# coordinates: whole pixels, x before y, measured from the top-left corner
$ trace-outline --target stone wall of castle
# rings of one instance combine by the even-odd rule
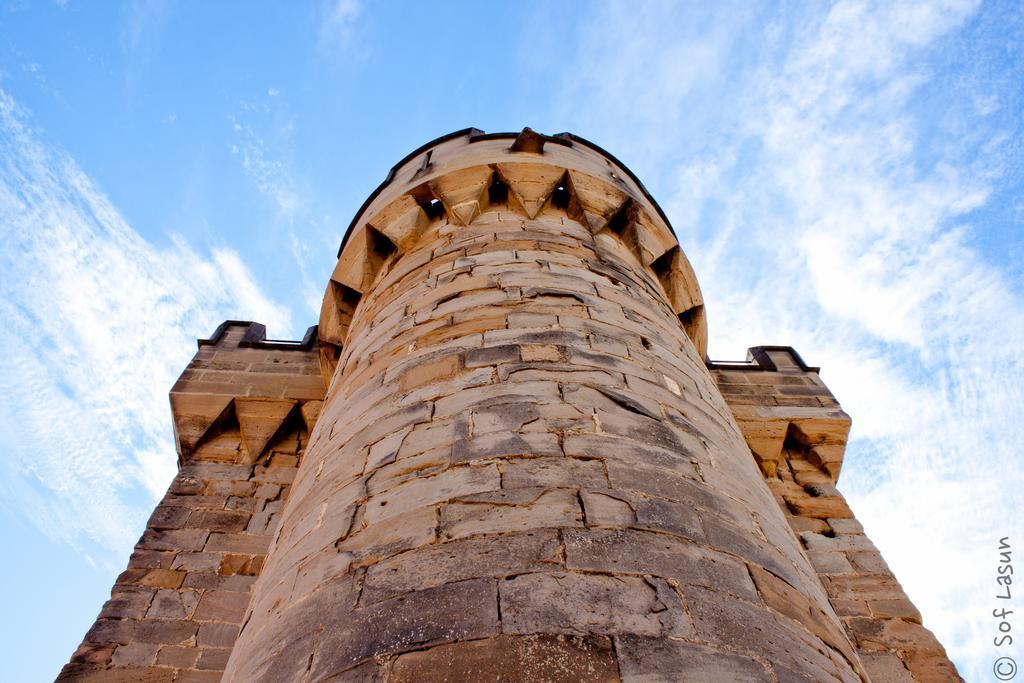
[[[861,663],[805,554],[779,509],[703,359],[699,338],[670,295],[671,276],[657,259],[677,252],[643,248],[657,243],[636,214],[617,226],[615,207],[601,220],[585,220],[589,205],[554,157],[545,163],[452,170],[441,166],[428,186],[446,207],[474,201],[467,211],[417,220],[387,208],[345,248],[359,251],[334,277],[336,319],[346,327],[327,396],[250,607],[250,614],[227,668],[225,680],[466,680],[483,671],[485,680],[744,680],[861,681]],[[470,194],[451,197],[477,177]],[[329,340],[331,315],[320,329]]]
[[[960,679],[835,487],[851,422],[819,377],[788,347],[754,347],[745,363],[709,363],[704,304],[692,270],[658,206],[631,173],[603,150],[570,135],[543,137],[527,129],[519,136],[462,131],[425,145],[398,164],[353,220],[326,292],[320,320],[302,342],[269,342],[259,324],[228,320],[201,348],[170,393],[180,468],[91,630],[60,676],[66,681],[823,681],[928,682]]]
[[[109,599],[58,680],[215,683],[219,681],[248,605],[251,588],[263,565],[285,499],[304,450],[323,395],[315,345],[276,345],[262,341],[261,326],[228,322],[210,341],[206,339],[170,394],[182,466],[154,512],[123,573],[117,578]]]
[[[750,350],[749,362],[710,364],[717,384],[741,428],[771,490],[814,567],[871,680],[880,683],[914,683],[956,681],[961,680],[942,646],[923,624],[920,615],[836,487],[850,421],[819,376],[817,368],[809,368],[791,348],[759,347]]]

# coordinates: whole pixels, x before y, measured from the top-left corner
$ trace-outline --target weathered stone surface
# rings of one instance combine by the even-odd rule
[[[402,515],[395,516],[371,525],[361,526],[345,539],[336,543],[336,549],[353,555],[357,564],[366,564],[375,562],[385,557],[413,548],[425,545],[435,540],[437,532],[438,514],[435,506],[425,506]]]
[[[314,679],[336,674],[353,667],[368,659],[418,649],[423,645],[490,636],[497,633],[498,624],[496,584],[491,580],[471,580],[419,591],[349,612],[343,611],[325,616],[324,630],[311,664],[311,673]]]
[[[235,623],[240,622],[247,606],[249,601],[249,594],[223,591],[206,591],[195,609],[194,618],[198,621],[217,621]]]
[[[599,527],[626,528],[634,525],[636,518],[633,508],[629,503],[621,499],[603,493],[584,491],[579,494],[583,504],[586,526]]]
[[[545,433],[519,433],[496,431],[469,439],[460,439],[453,444],[452,463],[458,464],[472,461],[523,456],[528,457],[557,456],[563,455],[556,435]]]
[[[721,554],[705,550],[670,536],[635,530],[619,530],[615,531],[566,529],[563,533],[567,568],[623,574],[652,574],[687,585],[703,586],[751,600],[756,600],[756,593],[745,566]]]
[[[407,481],[386,492],[372,498],[366,503],[365,522],[370,525],[383,520],[426,505],[442,502],[463,495],[495,490],[500,488],[500,473],[494,465],[453,468],[436,475]]]
[[[699,638],[737,652],[761,656],[792,671],[802,672],[813,680],[837,680],[840,670],[826,652],[830,649],[788,623],[783,619],[757,605],[702,588],[692,588],[686,592],[687,606]]]
[[[513,460],[503,465],[502,480],[502,488],[509,489],[532,487],[565,488],[579,487],[589,489],[607,489],[608,481],[601,461],[559,457],[552,458],[534,458]]]
[[[897,654],[888,652],[864,652],[860,655],[865,669],[872,681],[882,681],[894,683],[915,683],[915,679]]]
[[[606,635],[629,633],[638,635],[684,637],[693,635],[692,627],[684,613],[681,598],[662,581],[628,576],[607,576],[571,573],[536,573],[519,576],[499,583],[503,631],[510,633],[561,633],[577,635],[599,634]]]
[[[426,650],[402,655],[394,661],[390,678],[397,683],[454,683],[458,681],[478,681],[482,683],[533,683],[540,680],[555,683],[608,683],[619,680],[615,658],[609,641],[598,637],[526,636],[503,635],[495,638],[443,645]]]
[[[472,578],[499,578],[542,569],[561,562],[558,533],[552,530],[540,530],[502,536],[499,540],[491,537],[461,540],[431,545],[376,564],[368,569],[364,581],[362,603],[367,604],[396,595]]]
[[[720,683],[726,681],[738,683],[763,683],[773,680],[763,666],[753,659],[730,652],[685,642],[632,635],[620,635],[615,638],[621,679],[625,683],[673,683],[680,680],[689,683]]]
[[[583,522],[578,496],[573,491],[557,490],[537,491],[526,500],[516,501],[507,505],[498,500],[476,503],[454,502],[444,507],[441,517],[441,530],[445,538],[456,538],[478,534],[503,533],[534,529],[582,526]],[[519,492],[530,489],[515,489]]]

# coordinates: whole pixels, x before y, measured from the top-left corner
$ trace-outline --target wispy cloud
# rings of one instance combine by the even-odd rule
[[[361,3],[357,0],[330,0],[322,4],[318,38],[318,44],[322,52],[331,53],[341,49],[352,48],[356,37],[357,20],[361,11]]]
[[[166,392],[194,352],[194,337],[206,335],[225,317],[250,317],[266,323],[274,335],[293,335],[290,312],[267,298],[233,250],[215,247],[209,255],[199,254],[177,237],[168,248],[155,248],[129,226],[110,202],[64,151],[48,143],[31,126],[29,117],[4,91],[0,91],[0,302],[0,343],[5,351],[4,371],[0,374],[0,446],[5,454],[0,464],[0,503],[59,541],[70,543],[104,563],[128,549],[153,503],[170,481],[175,462]]]
[[[253,183],[259,192],[272,200],[277,210],[289,222],[294,221],[296,214],[302,211],[302,205],[299,189],[290,170],[288,161],[272,154],[264,138],[256,131],[255,127],[236,118],[232,120],[232,127],[237,140],[231,147],[232,153],[238,156],[245,174]],[[290,121],[276,128],[287,137],[292,125]],[[242,111],[252,112],[256,105],[248,103],[241,103]]]
[[[134,89],[144,73],[160,50],[169,7],[167,0],[141,0],[123,5],[120,31],[120,46],[122,51],[128,58],[129,67],[126,72],[126,87],[130,90]]]
[[[664,5],[608,6],[580,29],[586,37],[564,111],[577,113],[628,160],[635,160],[667,207],[708,299],[713,357],[737,358],[749,344],[790,343],[824,370],[824,378],[855,419],[841,485],[866,527],[968,679],[980,680],[992,661],[990,610],[995,539],[1024,532],[1024,468],[1016,449],[1024,436],[1018,413],[1024,397],[1024,300],[1020,279],[978,249],[988,227],[977,216],[1019,178],[1006,172],[1022,163],[1017,147],[1005,143],[1019,135],[1017,87],[1006,89],[992,72],[1019,83],[1022,64],[996,64],[975,2],[878,3],[850,1],[822,7],[814,15],[781,15],[748,5],[708,18],[707,11]],[[704,22],[724,29],[692,39]],[[654,133],[636,136],[632,126]]]
[[[295,169],[292,160],[294,148],[295,118],[288,113],[288,103],[278,90],[270,88],[266,98],[240,102],[238,114],[230,120],[235,138],[230,151],[239,158],[243,172],[259,193],[271,202],[276,213],[277,227],[285,232],[292,256],[298,269],[302,296],[310,313],[318,317],[323,295],[323,284],[330,273],[324,272],[311,272],[311,264],[321,262],[313,257],[310,240],[330,251],[335,249],[339,236],[314,215],[314,196]]]

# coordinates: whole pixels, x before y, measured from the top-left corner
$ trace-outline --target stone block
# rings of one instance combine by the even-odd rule
[[[154,588],[178,588],[182,583],[187,573],[183,571],[160,569],[153,569],[147,571],[138,581],[138,585]]]
[[[542,530],[492,537],[465,539],[426,546],[379,563],[367,568],[361,601],[366,604],[409,592],[475,578],[499,578],[542,569],[561,563],[559,537],[555,530]]]
[[[220,683],[222,676],[222,671],[179,670],[174,679],[174,683]]]
[[[518,433],[507,431],[496,431],[469,439],[460,439],[454,442],[451,461],[453,465],[474,461],[498,458],[562,456],[557,435],[545,432],[535,433]]]
[[[503,635],[494,638],[441,645],[399,656],[392,666],[390,680],[396,683],[447,683],[455,681],[475,681],[481,683],[534,683],[540,681],[551,683],[609,683],[619,678],[614,654],[608,639],[592,637],[570,637],[543,635],[531,636]]]
[[[911,650],[902,653],[906,666],[910,671],[916,683],[944,683],[950,681],[963,681],[956,669],[944,652]]]
[[[807,555],[816,571],[821,574],[837,574],[852,573],[854,570],[846,555],[840,552],[828,551],[808,551]]]
[[[177,551],[186,550],[201,550],[210,532],[202,529],[188,529],[164,530],[146,529],[139,543],[140,548],[152,550],[173,550]]]
[[[221,591],[207,591],[202,596],[195,610],[193,617],[196,621],[213,621],[233,623],[240,623],[251,598],[248,593]]]
[[[161,666],[168,666],[178,668],[193,668],[199,656],[199,648],[188,646],[163,646],[158,653],[156,663]]]
[[[628,634],[615,637],[617,656],[622,683],[671,683],[684,681],[688,683],[764,683],[774,680],[764,666],[753,659],[707,646],[667,639]]]
[[[534,500],[520,504],[497,504],[452,502],[442,508],[440,529],[444,537],[451,539],[480,534],[503,533],[535,529],[582,526],[582,511],[575,491],[551,490],[546,492],[538,492]],[[519,489],[515,491],[530,491],[527,489]]]
[[[205,493],[209,496],[236,496],[247,497],[252,495],[256,488],[256,483],[251,481],[214,480],[210,482],[206,488]]]
[[[183,527],[190,513],[190,509],[183,507],[160,505],[153,512],[147,524],[149,528],[161,530],[175,529],[179,529]]]
[[[105,603],[98,618],[142,618],[147,610],[156,591],[152,588],[132,586],[115,586],[110,600]]]
[[[82,672],[74,672],[69,675],[60,675],[57,680],[71,680],[81,683],[168,683],[180,681],[180,677],[176,679],[174,669],[161,667],[150,667],[140,668],[96,670]]]
[[[681,450],[672,450],[626,438],[618,438],[604,434],[574,434],[566,437],[564,441],[564,454],[573,457],[598,458],[631,469],[641,467],[675,472],[696,479],[698,475],[689,457]],[[657,478],[657,473],[650,473]]]
[[[558,633],[576,635],[600,634],[607,635],[628,633],[637,635],[687,637],[693,634],[692,628],[684,612],[680,597],[661,580],[630,576],[607,576],[572,573],[532,573],[508,579],[499,583],[502,623],[502,631],[509,633],[527,634],[536,633]]]
[[[737,652],[763,657],[788,669],[800,672],[812,680],[833,680],[838,672],[835,664],[824,651],[819,641],[785,617],[779,617],[759,605],[733,598],[721,592],[699,588],[692,588],[685,593],[688,610],[700,639]]]
[[[187,572],[196,571],[205,571],[215,569],[220,565],[222,558],[222,554],[218,552],[183,552],[177,554],[172,564],[173,569]]]
[[[146,667],[154,663],[159,645],[151,643],[128,643],[118,645],[110,660],[111,666],[118,667]]]
[[[171,619],[187,619],[191,617],[199,598],[197,591],[187,590],[182,591],[174,590],[159,590],[154,597],[151,605],[146,615],[148,618]]]
[[[230,652],[230,648],[202,648],[199,657],[196,668],[200,670],[206,670],[223,671],[227,663]]]
[[[897,649],[906,649],[924,653],[944,653],[943,649],[932,633],[919,624],[897,619],[875,619],[863,617],[854,617],[847,620],[850,629],[857,640],[859,648],[880,650]]]
[[[808,496],[785,496],[786,503],[795,515],[822,519],[831,518],[852,518],[853,514],[846,503],[845,499],[840,496],[823,496],[815,497]]]
[[[492,464],[478,467],[457,467],[435,475],[407,481],[388,491],[372,497],[366,503],[365,522],[371,525],[388,518],[423,506],[437,503],[460,496],[485,491],[492,491],[500,488],[500,475],[496,466]]]
[[[215,532],[210,534],[209,539],[205,546],[205,550],[209,552],[216,551],[249,554],[265,554],[270,544],[270,536],[241,533],[225,533]]]
[[[579,487],[589,489],[607,489],[608,480],[601,462],[597,460],[588,460],[565,457],[516,459],[503,464],[502,487],[508,489],[532,487],[563,488]]]
[[[515,403],[491,408],[484,408],[473,411],[472,417],[474,437],[496,432],[517,433],[525,424],[541,418],[543,409],[547,413],[547,406],[541,406],[531,403]],[[560,448],[558,454],[561,454]],[[464,437],[468,437],[467,433]]]
[[[232,510],[196,510],[188,517],[187,527],[206,529],[213,531],[240,531],[244,529],[250,517],[250,513]]]
[[[749,570],[759,594],[766,605],[783,615],[803,625],[806,629],[845,657],[853,665],[857,657],[851,644],[840,624],[827,614],[807,596],[796,588],[780,578],[757,566],[750,565]]]
[[[690,505],[662,498],[631,495],[628,499],[635,513],[636,520],[634,526],[643,529],[656,530],[669,533],[698,542],[705,542],[705,535],[700,516]]]
[[[905,598],[895,598],[897,599],[877,600],[868,601],[868,606],[872,615],[879,618],[888,619],[905,619],[920,624],[921,622],[921,617],[920,613],[910,600]]]
[[[866,671],[873,681],[889,683],[917,683],[915,679],[896,653],[884,652],[860,652],[860,658]]]
[[[236,624],[211,622],[201,624],[198,630],[197,637],[197,644],[206,647],[231,647],[234,643],[239,631],[239,626]]]
[[[502,363],[517,362],[520,360],[520,356],[519,347],[515,345],[505,345],[503,346],[491,346],[467,351],[465,357],[465,366],[468,368],[497,365]]]
[[[722,554],[702,549],[675,537],[638,530],[618,530],[614,531],[567,529],[563,533],[567,568],[621,574],[652,575],[675,581],[683,585],[685,595],[687,586],[704,586],[749,600],[757,600],[753,584],[744,565]]]
[[[627,502],[621,499],[600,493],[588,491],[580,491],[580,498],[584,508],[585,524],[590,527],[627,528],[635,525],[636,519],[632,506]]]
[[[199,625],[192,622],[177,620],[113,620],[101,619],[96,622],[86,635],[86,640],[99,643],[110,642],[122,642],[159,643],[176,645],[187,641],[195,635]]]
[[[341,673],[369,659],[420,649],[426,645],[478,638],[496,635],[498,626],[497,589],[493,580],[470,580],[415,592],[355,610],[324,609],[332,613],[324,615],[325,626],[311,664],[311,679],[320,679]]]

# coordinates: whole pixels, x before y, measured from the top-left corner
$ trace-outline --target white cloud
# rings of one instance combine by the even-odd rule
[[[323,4],[318,38],[320,49],[328,52],[351,47],[356,35],[356,24],[361,8],[359,0],[331,0]]]
[[[300,191],[296,184],[285,160],[272,155],[265,140],[253,127],[238,120],[232,120],[232,128],[239,141],[231,146],[232,152],[240,157],[243,170],[261,194],[271,199],[282,216],[290,222],[301,209]],[[241,106],[243,113],[253,111],[254,104],[242,102]]]
[[[608,6],[580,28],[585,37],[563,109],[599,131],[590,135],[630,163],[664,202],[706,293],[713,358],[740,358],[746,346],[765,343],[793,344],[811,363],[823,365],[823,377],[855,420],[841,486],[876,543],[968,680],[981,680],[993,660],[990,617],[995,540],[1008,534],[1024,539],[1024,466],[1017,451],[1024,435],[1019,407],[1024,401],[1024,302],[1019,281],[986,259],[975,247],[985,226],[974,223],[976,210],[987,206],[1003,185],[1005,169],[1021,162],[1004,119],[989,118],[1003,110],[1003,91],[961,76],[954,91],[933,95],[942,66],[929,59],[957,38],[979,7],[975,2],[872,3],[838,2],[809,17],[730,8],[717,17],[672,5]],[[727,27],[696,42],[692,34],[706,24]],[[977,51],[961,47],[968,60],[955,68],[970,69]],[[918,100],[932,91],[926,112]],[[981,64],[978,74],[999,71]]]
[[[168,248],[155,248],[135,232],[67,154],[43,142],[15,101],[0,90],[0,317],[0,345],[5,351],[5,363],[0,375],[0,443],[3,449],[0,503],[39,527],[51,537],[107,558],[130,547],[154,500],[168,486],[175,464],[167,397],[168,390],[193,353],[196,336],[207,336],[223,318],[252,318],[265,323],[274,335],[293,335],[290,312],[266,297],[234,251],[218,247],[206,258],[176,237]]]

